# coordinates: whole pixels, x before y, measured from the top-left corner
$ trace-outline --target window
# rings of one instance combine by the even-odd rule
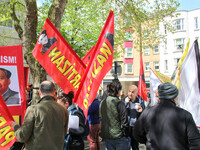
[[[132,33],[130,32],[125,32],[125,39],[129,41],[132,41]]]
[[[125,63],[125,74],[132,74],[133,72],[133,64],[131,64],[127,63],[126,65]]]
[[[144,37],[148,37],[149,33],[148,29],[147,31],[146,29],[144,32]]]
[[[145,65],[145,71],[150,71],[150,66],[149,62],[146,62]]]
[[[164,52],[167,53],[167,41],[165,41],[165,46],[164,44],[165,48]]]
[[[133,49],[130,47],[126,48],[125,49],[125,58],[133,58]]]
[[[150,47],[146,46],[144,51],[144,55],[149,55],[150,53],[149,48]]]
[[[155,45],[153,51],[154,54],[158,54],[159,52],[158,45]]]
[[[153,37],[157,37],[158,35],[158,29],[157,28],[153,30]]]
[[[126,19],[124,19],[124,26],[127,27],[131,27],[132,25],[132,18],[130,14],[128,12],[126,15]]]
[[[178,66],[178,65],[180,58],[175,58],[174,61],[175,67]]]
[[[178,19],[176,20],[175,21],[175,26],[176,24],[175,28],[176,26],[176,30],[184,30],[184,19]]]
[[[194,18],[195,24],[195,29],[198,29],[198,17],[196,17]]]
[[[157,70],[158,72],[159,68],[159,62],[154,62],[154,70]]]
[[[164,33],[167,34],[167,25],[165,23],[164,28]]]
[[[165,60],[165,71],[168,71],[168,60]]]
[[[146,84],[146,88],[149,89],[150,87],[150,83],[151,82],[147,81],[144,83]]]
[[[175,43],[176,50],[181,51],[183,51],[184,47],[184,39],[182,38],[178,39],[177,40],[176,38]]]

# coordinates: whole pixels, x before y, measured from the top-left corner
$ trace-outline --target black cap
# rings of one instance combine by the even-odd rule
[[[177,97],[178,95],[178,90],[176,86],[168,82],[161,84],[158,86],[158,89],[159,99],[167,99],[171,100]]]
[[[11,77],[11,72],[10,71],[3,68],[0,68],[0,70],[4,71],[5,74],[8,79]]]

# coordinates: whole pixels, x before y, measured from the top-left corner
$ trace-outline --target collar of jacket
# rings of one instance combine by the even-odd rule
[[[166,104],[166,103],[175,105],[176,107],[176,103],[171,100],[167,99],[160,99],[160,102],[158,103],[162,104]]]
[[[55,98],[52,96],[48,95],[43,97],[36,103],[41,103],[39,102],[44,101],[49,100],[47,101],[51,100],[55,101]]]
[[[74,109],[78,109],[77,105],[73,104],[71,104],[68,108],[68,112],[69,112]]]

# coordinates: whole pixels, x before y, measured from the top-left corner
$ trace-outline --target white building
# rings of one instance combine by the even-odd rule
[[[176,17],[172,18],[165,18],[165,21],[174,25],[175,29],[175,32],[173,33],[166,29],[166,27],[165,23],[161,23],[160,26],[160,34],[165,36],[166,41],[161,43],[160,46],[160,72],[171,77],[179,60],[182,56],[182,54],[186,46],[188,39],[190,39],[190,44],[189,48],[191,47],[193,42],[200,37],[200,21],[199,23],[200,17],[200,9],[194,9],[196,10],[186,11],[177,11],[176,14],[180,14]]]

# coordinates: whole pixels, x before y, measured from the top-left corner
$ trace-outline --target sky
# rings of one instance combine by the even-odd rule
[[[199,8],[200,8],[200,0],[179,0],[180,4],[179,8],[177,9],[178,11],[181,10],[187,10],[188,11],[193,10]],[[44,0],[37,0],[38,5],[39,7]]]
[[[200,0],[179,0],[180,4],[179,8],[176,10],[187,10],[188,11],[193,10],[199,8],[200,8]]]

